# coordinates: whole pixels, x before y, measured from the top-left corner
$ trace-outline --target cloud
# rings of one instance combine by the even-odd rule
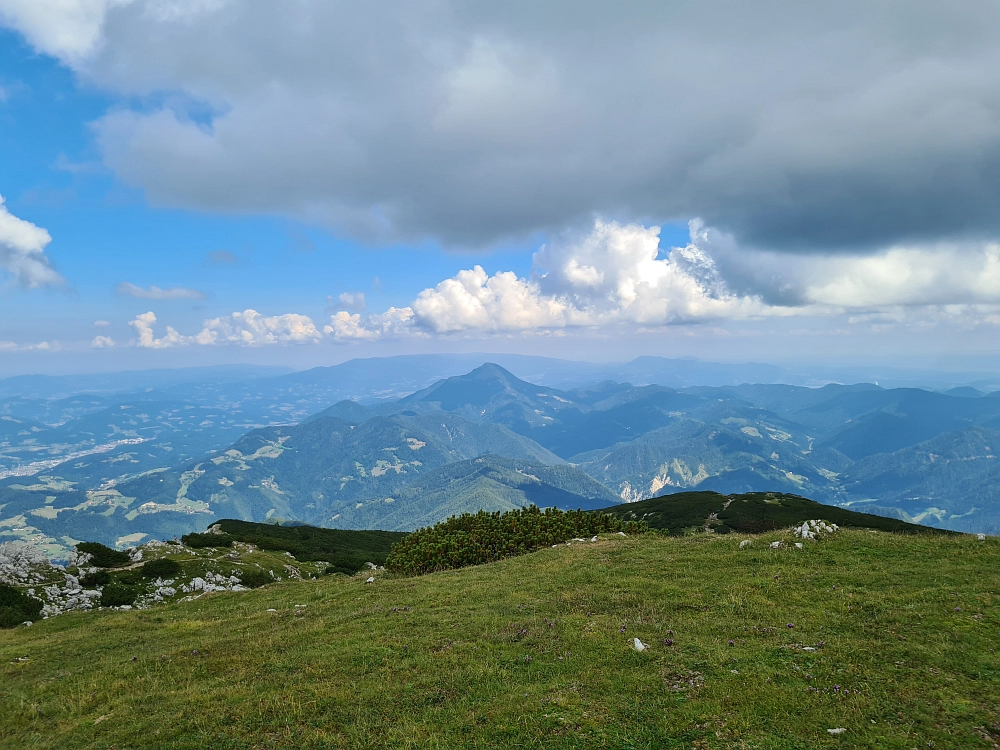
[[[621,322],[658,325],[757,316],[776,313],[756,297],[734,295],[720,276],[711,257],[694,245],[673,249],[666,257],[660,258],[659,228],[597,221],[591,233],[544,246],[534,257],[534,278],[519,278],[512,272],[501,272],[489,277],[479,265],[420,293],[413,305],[417,324],[438,333],[468,330],[511,331],[600,325]]]
[[[116,291],[119,296],[128,296],[141,299],[164,300],[191,299],[204,299],[206,295],[202,291],[180,287],[163,289],[152,284],[148,290],[128,282],[121,282],[116,286]]]
[[[893,247],[875,254],[830,254],[798,256],[740,248],[733,237],[694,220],[690,225],[690,242],[682,247],[660,248],[659,228],[598,221],[590,233],[561,238],[536,252],[531,276],[524,279],[509,271],[490,276],[478,265],[421,292],[412,304],[413,328],[441,334],[464,332],[510,332],[629,324],[634,328],[772,317],[853,315],[918,316],[925,321],[963,318],[970,325],[995,320],[1000,312],[1000,243],[944,243]],[[379,330],[354,317],[362,329],[354,337],[378,338]]]
[[[194,342],[203,345],[226,343],[254,346],[272,344],[317,342],[322,335],[308,316],[297,314],[289,314],[267,317],[250,308],[242,312],[235,312],[227,317],[221,317],[205,321],[203,330],[194,337]]]
[[[92,324],[96,327],[107,327],[111,325],[110,321],[104,320],[97,320]]]
[[[67,61],[80,62],[100,46],[106,18],[111,11],[132,5],[137,0],[0,0],[0,19],[21,32],[36,49]],[[229,0],[147,0],[139,3],[151,21],[182,21],[191,20],[201,14],[221,7]]]
[[[0,195],[0,268],[12,277],[21,286],[27,288],[36,288],[44,286],[62,286],[66,280],[54,270],[44,251],[52,238],[46,230],[19,218],[10,213],[4,204],[4,198]]]
[[[157,322],[157,316],[151,311],[139,315],[128,324],[136,330],[137,337],[134,344],[141,348],[160,349],[196,345],[238,345],[251,346],[304,343],[318,341],[323,336],[308,316],[297,314],[286,314],[274,316],[264,316],[252,309],[236,312],[228,316],[205,320],[201,331],[194,335],[184,335],[167,325],[165,335],[157,339],[153,329]]]
[[[60,351],[62,347],[61,343],[57,341],[44,341],[33,344],[25,344],[19,345],[14,342],[8,341],[0,341],[0,352],[40,351]]]
[[[139,346],[154,348],[185,345],[267,345],[318,342],[325,337],[337,342],[369,342],[388,338],[557,332],[573,328],[604,328],[617,331],[640,331],[664,326],[798,316],[825,317],[848,315],[850,323],[895,324],[908,320],[923,326],[945,321],[971,326],[1000,323],[1000,243],[893,247],[873,255],[834,254],[798,256],[740,248],[733,237],[694,220],[690,224],[690,241],[682,247],[661,248],[659,227],[598,221],[588,233],[566,235],[544,246],[534,256],[532,273],[524,278],[508,270],[489,275],[479,264],[420,292],[411,305],[370,314],[338,310],[321,331],[308,316],[293,313],[268,317],[251,309],[206,321],[200,333],[187,337],[168,327],[166,336],[156,339],[151,328],[157,320],[151,311],[129,323],[137,329]],[[338,303],[360,302],[353,293],[344,293]]]
[[[726,285],[737,293],[756,296],[768,305],[790,307],[816,314],[881,310],[892,307],[923,307],[949,305],[1000,305],[1000,243],[984,241],[906,243],[893,245],[873,253],[832,253],[795,256],[740,247],[733,236],[704,226],[696,220],[691,226],[691,241],[686,250],[709,257]]]
[[[421,335],[420,331],[413,328],[414,313],[411,307],[402,308],[390,307],[386,312],[363,317],[359,314],[351,314],[345,311],[341,311],[331,316],[330,323],[324,327],[324,333],[337,341],[369,341],[387,337],[410,335]]]
[[[700,217],[747,247],[793,251],[875,250],[912,242],[997,238],[1000,227],[1000,99],[994,72],[1000,68],[1000,17],[992,0],[816,4],[704,2],[692,3],[461,3],[451,0],[416,0],[403,6],[306,0],[292,4],[144,0],[0,0],[1,16],[40,50],[66,61],[82,78],[121,98],[94,126],[104,163],[159,204],[213,211],[278,213],[382,240],[434,238],[451,245],[476,246],[586,225],[595,214],[628,222]]]
[[[157,316],[151,311],[139,315],[128,323],[136,332],[137,337],[135,344],[138,348],[161,349],[187,345],[191,343],[191,338],[179,334],[174,328],[167,326],[166,335],[158,339],[154,334],[153,327],[157,322]]]
[[[475,329],[500,331],[532,329],[546,327],[561,327],[565,325],[569,306],[564,299],[544,296],[536,283],[517,277],[513,272],[500,272],[491,277],[478,265],[472,269],[461,271],[453,277],[442,282],[432,289],[425,289],[414,302],[413,307],[418,323],[438,333]]]
[[[99,41],[105,16],[113,6],[127,4],[132,0],[0,0],[0,17],[9,25],[19,30],[36,49],[65,60],[80,60],[95,48]]]
[[[343,292],[336,299],[332,295],[327,297],[327,304],[329,309],[335,310],[342,310],[352,312],[361,312],[365,310],[367,305],[365,293],[361,292]]]
[[[112,348],[116,345],[112,338],[105,336],[96,336],[91,343],[91,348],[99,349],[104,348]]]

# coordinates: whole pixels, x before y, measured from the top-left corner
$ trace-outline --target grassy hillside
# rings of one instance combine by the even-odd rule
[[[1000,622],[995,572],[1000,564],[1000,542],[953,535],[902,535],[846,530],[798,549],[769,550],[767,543],[788,533],[767,534],[742,551],[735,535],[617,537],[551,549],[485,566],[412,578],[379,577],[369,586],[362,575],[275,584],[250,592],[213,594],[147,611],[72,614],[0,634],[0,734],[6,748],[600,747],[627,748],[990,748],[1000,737],[1000,657],[993,651]],[[630,646],[635,636],[650,646],[641,654]]]
[[[842,526],[903,533],[926,534],[950,533],[938,529],[822,504],[796,495],[768,492],[725,495],[709,491],[676,493],[646,500],[607,508],[605,512],[623,520],[643,520],[653,529],[661,529],[673,534],[681,534],[687,531],[708,528],[723,534],[733,531],[750,534],[790,527],[808,520],[823,520]]]

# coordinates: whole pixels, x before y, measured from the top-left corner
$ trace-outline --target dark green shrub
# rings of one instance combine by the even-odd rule
[[[120,567],[127,564],[131,561],[127,553],[115,550],[97,542],[84,542],[76,545],[76,549],[82,553],[87,553],[92,556],[89,564],[96,567],[107,568],[111,568]]]
[[[865,514],[834,506],[821,504],[800,496],[775,492],[755,492],[731,495],[724,495],[711,491],[691,491],[666,495],[633,503],[625,503],[598,511],[626,520],[642,519],[652,529],[678,535],[699,531],[715,519],[721,524],[715,527],[716,533],[725,533],[723,526],[730,530],[744,534],[753,534],[796,526],[809,519],[820,519],[846,527],[866,528],[901,533],[950,535],[956,532],[905,522],[895,519]]]
[[[120,572],[112,576],[112,582],[126,586],[138,586],[144,583],[144,577],[140,568]]]
[[[226,519],[217,522],[217,526],[234,540],[254,545],[265,550],[290,552],[299,562],[324,561],[331,564],[337,571],[350,575],[364,568],[367,562],[383,565],[394,543],[404,538],[407,533],[370,530],[348,530],[319,528],[306,525],[291,525],[283,526]]]
[[[249,588],[258,588],[274,581],[268,572],[255,568],[250,568],[239,572],[239,577],[241,584]]]
[[[190,548],[203,548],[232,547],[233,538],[225,534],[191,533],[182,536],[181,541]]]
[[[85,587],[92,588],[107,585],[112,580],[109,572],[105,570],[100,570],[95,572],[86,574],[79,579],[80,584]]]
[[[142,565],[141,570],[143,577],[154,579],[158,578],[165,579],[175,578],[181,573],[181,566],[177,561],[167,558],[162,558],[147,561]]]
[[[416,574],[480,564],[528,553],[546,546],[563,543],[573,538],[611,532],[641,533],[649,529],[642,521],[625,522],[604,513],[564,512],[551,507],[543,511],[533,505],[526,508],[505,512],[464,514],[410,534],[394,546],[386,562],[388,570],[409,574]]]
[[[134,604],[139,595],[138,588],[115,582],[107,585],[102,591],[100,602],[101,607],[110,607],[130,605]]]
[[[11,586],[0,584],[0,628],[12,628],[24,622],[37,620],[41,612],[43,606],[42,602]]]

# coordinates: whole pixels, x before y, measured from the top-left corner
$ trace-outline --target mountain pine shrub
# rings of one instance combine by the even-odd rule
[[[148,578],[157,579],[155,578],[166,579],[176,578],[181,573],[181,565],[175,560],[167,558],[160,558],[146,561],[141,568],[142,575]]]
[[[205,548],[232,547],[233,539],[228,535],[224,534],[202,533],[191,533],[181,536],[182,543],[192,548]]]
[[[80,584],[85,587],[90,588],[106,585],[111,582],[111,576],[109,572],[105,570],[99,570],[94,572],[83,575],[79,580]]]
[[[0,584],[0,628],[12,628],[24,622],[37,620],[44,604],[39,600],[34,598],[11,586]]]
[[[112,607],[130,605],[134,604],[138,596],[139,592],[138,588],[122,584],[117,582],[113,582],[105,586],[101,592],[100,607]]]
[[[75,546],[78,552],[91,554],[91,559],[88,564],[96,567],[105,568],[113,568],[120,567],[129,563],[130,559],[129,555],[125,552],[116,550],[96,542],[83,542]]]
[[[528,553],[553,544],[563,543],[571,539],[612,532],[642,533],[648,529],[642,521],[623,521],[603,513],[564,512],[554,508],[541,509],[533,506],[506,512],[466,514],[455,516],[433,526],[416,531],[394,545],[386,563],[387,570],[411,575],[481,564]]]
[[[240,572],[238,576],[242,585],[248,588],[257,588],[273,582],[273,579],[269,573],[263,570],[255,568],[250,568]]]

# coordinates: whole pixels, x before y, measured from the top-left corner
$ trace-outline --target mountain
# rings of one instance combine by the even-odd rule
[[[841,425],[818,443],[833,448],[856,460],[878,453],[888,453],[922,442],[935,436],[973,424],[996,424],[1000,416],[1000,399],[972,399],[908,388],[844,394],[795,414],[798,421],[815,426],[817,420],[811,419],[823,414],[825,426]]]
[[[357,424],[335,417],[323,417],[295,425],[260,428],[247,433],[227,449],[174,470],[155,470],[93,489],[79,490],[74,482],[49,478],[11,483],[0,491],[6,503],[3,512],[16,514],[13,523],[19,539],[35,535],[55,546],[60,539],[85,537],[112,544],[137,535],[170,536],[185,533],[223,517],[257,521],[274,518],[291,519],[338,527],[411,528],[427,519],[438,521],[454,510],[475,510],[454,498],[486,497],[490,486],[504,509],[550,498],[554,504],[594,507],[613,501],[615,495],[572,467],[545,469],[565,462],[536,443],[497,424],[475,422],[440,410],[432,414],[402,413],[388,416],[378,415]],[[400,505],[392,506],[398,494],[428,472],[491,453],[505,458],[491,459],[492,475],[461,480],[462,470],[428,480],[421,491],[400,496]],[[391,509],[391,520],[382,521],[371,510],[382,505]]]
[[[585,506],[600,495],[581,478],[628,502],[668,493],[708,489],[726,494],[774,490],[935,526],[976,530],[1000,528],[1000,497],[994,496],[993,454],[978,447],[997,443],[989,432],[1000,430],[1000,396],[965,390],[948,393],[865,384],[806,387],[773,383],[678,387],[640,382],[663,363],[646,358],[634,364],[639,384],[607,380],[564,388],[530,382],[495,362],[480,363],[469,371],[435,379],[433,374],[480,360],[481,354],[359,360],[303,372],[234,382],[226,372],[204,381],[163,382],[163,388],[125,394],[92,393],[47,400],[17,396],[0,399],[0,538],[33,539],[41,546],[56,550],[85,535],[112,543],[137,535],[175,535],[225,515],[251,520],[282,518],[329,525],[409,528],[454,511],[515,508],[538,495],[557,505]],[[503,361],[565,379],[575,364],[541,358],[507,358]],[[497,464],[504,459],[562,468],[548,475]],[[612,365],[580,365],[580,378],[613,371]],[[539,487],[523,481],[524,470],[538,477]],[[467,462],[490,455],[489,468]],[[354,392],[365,402],[343,398]]]
[[[565,465],[552,466],[536,462],[488,455],[444,465],[423,475],[400,489],[387,499],[377,498],[356,506],[344,508],[333,522],[347,528],[378,528],[390,530],[408,530],[436,523],[449,516],[479,510],[492,512],[509,510],[533,504],[542,507],[557,507],[564,510],[601,508],[620,501],[617,495],[579,470]]]
[[[432,404],[443,410],[457,413],[471,419],[494,422],[512,427],[517,426],[520,433],[534,427],[542,427],[565,411],[580,411],[567,393],[525,382],[495,363],[486,363],[465,375],[450,377],[400,400],[400,405],[421,404]]]
[[[965,427],[896,452],[870,456],[848,468],[842,479],[846,493],[851,497],[882,507],[891,507],[902,511],[899,515],[907,520],[938,525],[959,530],[992,533],[1000,530],[1000,431],[979,427]]]
[[[725,416],[710,422],[689,418],[679,419],[671,426],[652,431],[633,440],[570,457],[571,463],[618,493],[625,500],[639,500],[666,492],[694,488],[730,493],[762,490],[809,494],[831,500],[835,499],[837,490],[836,475],[851,461],[835,451],[808,451],[808,437],[800,429],[758,411],[752,417]]]
[[[629,384],[604,383],[594,391],[583,389],[567,392],[527,383],[498,365],[488,363],[463,376],[451,377],[401,400],[400,405],[429,405],[473,419],[498,423],[539,443],[563,458],[588,450],[631,439],[675,421],[678,410],[695,408],[704,404],[706,399],[660,386],[633,387]]]

